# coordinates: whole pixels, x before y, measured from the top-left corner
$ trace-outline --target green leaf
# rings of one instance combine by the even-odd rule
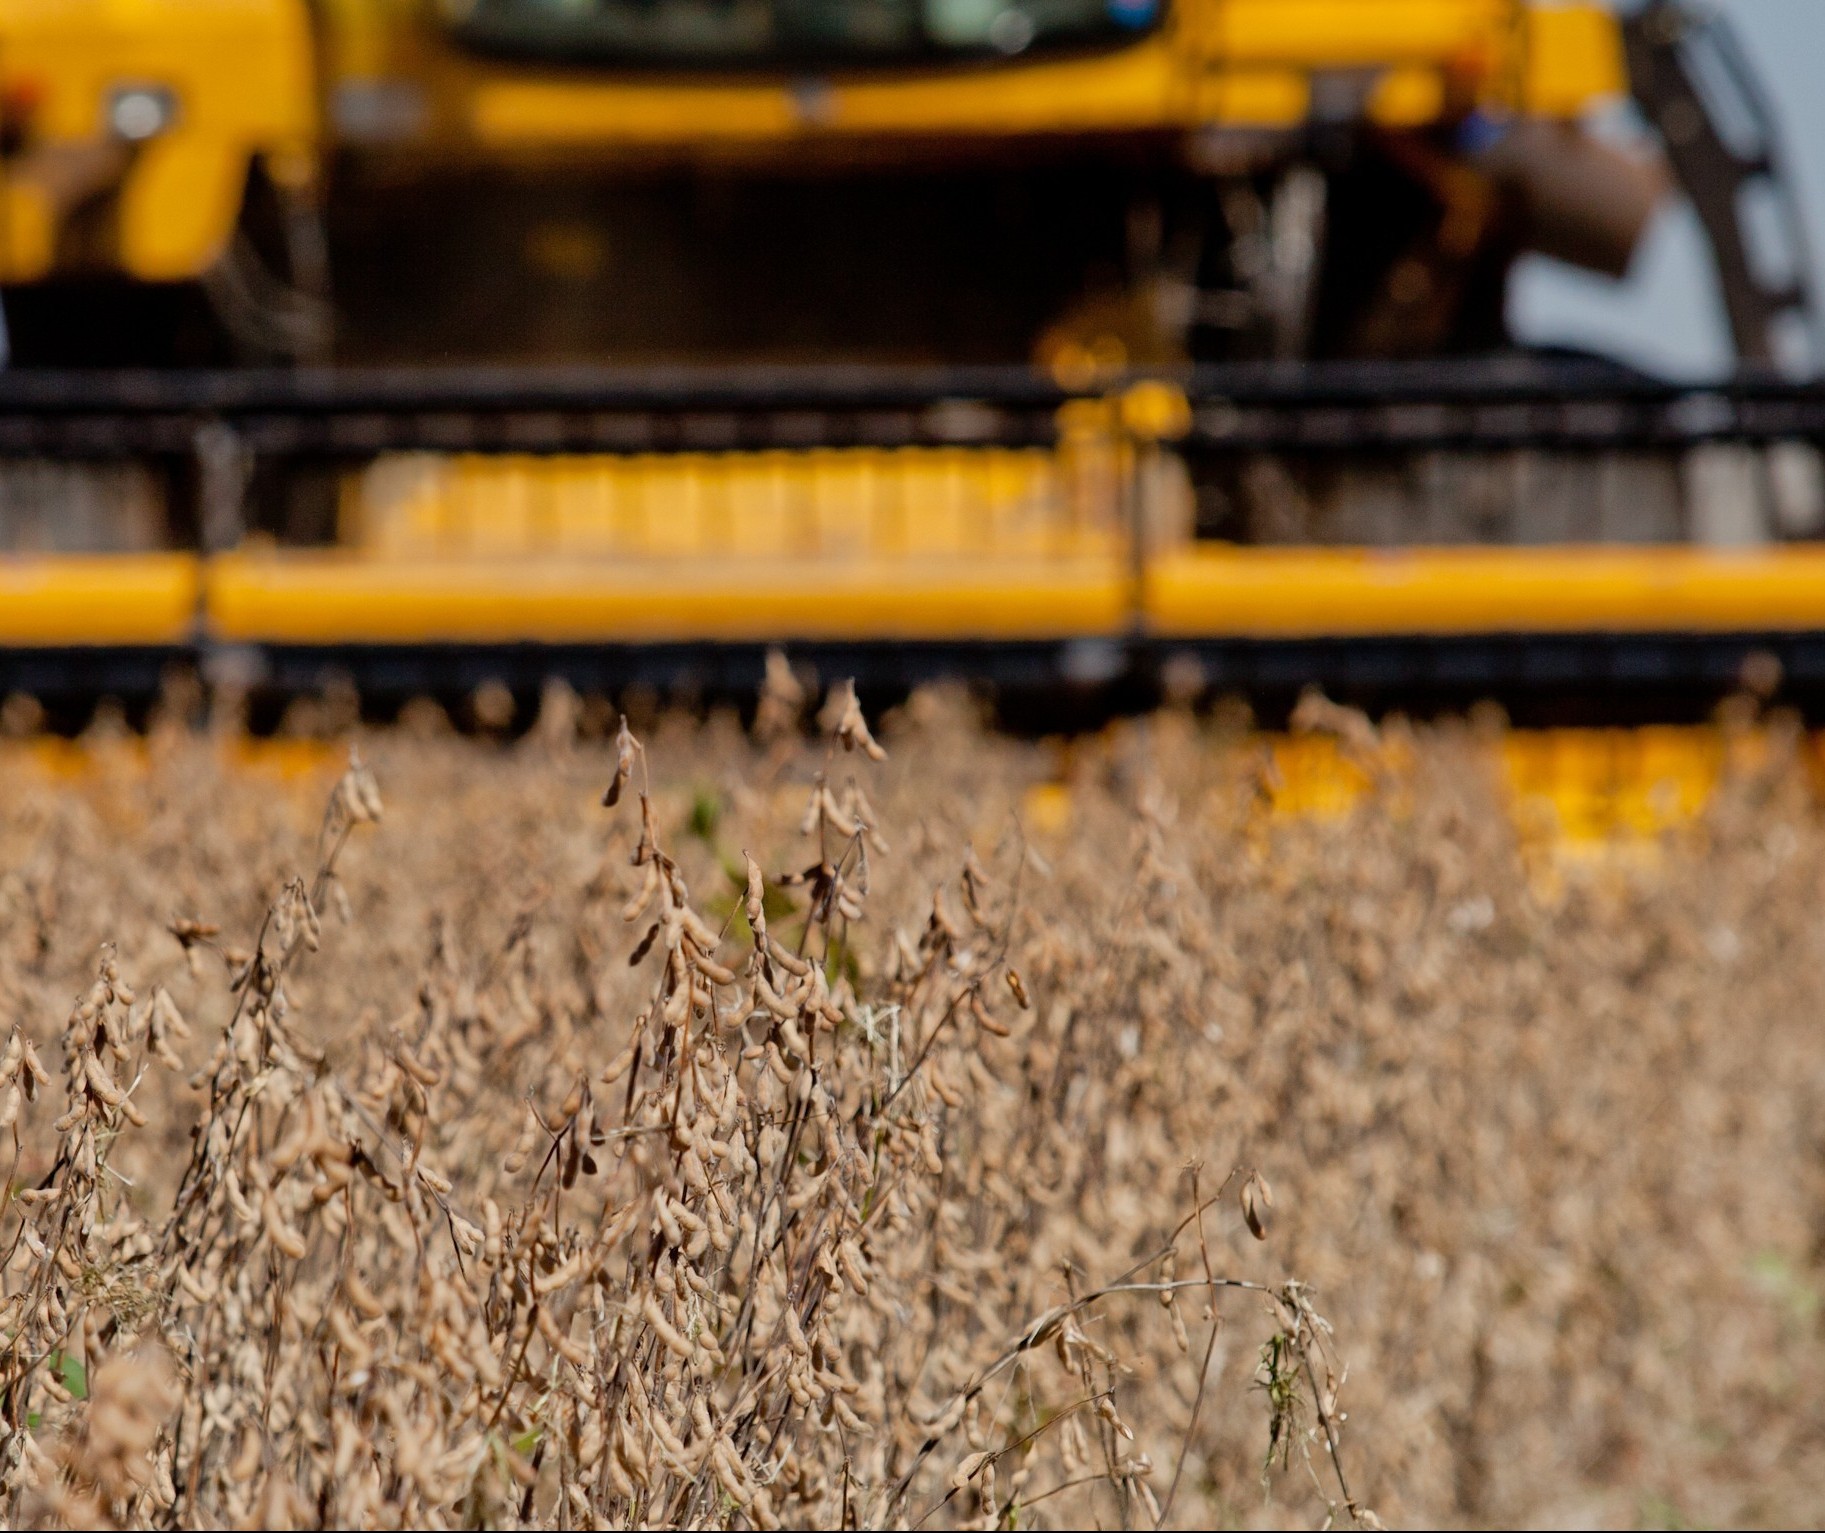
[[[860,987],[862,979],[858,958],[847,941],[840,939],[831,943],[825,959],[826,980],[833,983],[840,977],[847,977],[853,986]]]
[[[80,1400],[88,1397],[86,1369],[80,1361],[60,1351],[52,1354],[49,1362],[62,1387],[76,1399]]]
[[[720,796],[711,790],[700,788],[694,792],[687,827],[688,833],[713,847],[722,812]]]

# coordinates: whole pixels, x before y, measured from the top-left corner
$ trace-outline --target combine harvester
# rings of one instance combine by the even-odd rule
[[[1497,0],[9,0],[0,10],[0,276],[12,365],[0,371],[0,687],[63,702],[150,695],[173,663],[280,698],[345,674],[375,701],[564,677],[586,690],[648,683],[750,693],[767,647],[886,686],[949,673],[1118,704],[1185,690],[1242,690],[1275,709],[1311,682],[1363,702],[1455,706],[1494,693],[1524,712],[1589,701],[1605,719],[1700,712],[1765,650],[1798,700],[1824,696],[1825,515],[1825,391],[1790,378],[1814,361],[1803,255],[1766,111],[1720,28],[1666,2],[1618,19],[1597,6]],[[1529,249],[1620,274],[1656,205],[1678,185],[1710,237],[1742,370],[1727,386],[1673,387],[1591,359],[1515,354],[1502,325],[1507,271]],[[1663,149],[1618,150],[1585,123],[1632,93]]]

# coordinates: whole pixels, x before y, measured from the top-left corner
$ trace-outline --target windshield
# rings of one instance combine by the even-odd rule
[[[491,48],[566,60],[748,66],[893,62],[945,56],[1015,56],[1047,48],[1123,41],[1151,27],[1165,0],[444,0],[455,30],[468,41]]]

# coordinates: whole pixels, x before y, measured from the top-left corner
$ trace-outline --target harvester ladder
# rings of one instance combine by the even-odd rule
[[[1805,237],[1772,111],[1733,32],[1721,17],[1679,0],[1654,0],[1622,21],[1632,94],[1662,139],[1675,174],[1690,199],[1712,249],[1733,342],[1740,361],[1753,366],[1775,366],[1810,374],[1820,366],[1819,326]],[[1754,216],[1758,200],[1765,216]]]

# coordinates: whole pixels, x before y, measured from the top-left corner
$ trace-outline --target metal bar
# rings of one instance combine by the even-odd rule
[[[0,372],[0,454],[80,458],[184,455],[205,423],[225,423],[257,455],[356,459],[394,450],[561,453],[912,445],[1042,445],[1056,439],[1055,410],[1075,395],[1028,369],[803,368],[699,370],[558,369],[119,373]],[[1194,407],[1188,450],[1325,453],[1455,447],[1676,447],[1714,440],[1825,439],[1825,385],[1752,376],[1700,387],[1659,382],[1607,365],[1542,359],[1412,363],[1302,364],[1197,368],[1174,378]],[[1113,392],[1132,380],[1116,379],[1094,393]]]

